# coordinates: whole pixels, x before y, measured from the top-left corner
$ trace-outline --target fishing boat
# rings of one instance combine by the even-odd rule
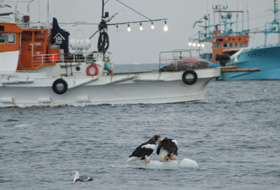
[[[19,19],[17,12],[0,13],[1,17],[0,28],[0,107],[9,107],[16,106],[20,107],[41,106],[52,106],[71,105],[75,106],[109,104],[151,104],[184,102],[198,100],[204,98],[206,87],[212,79],[220,75],[220,68],[208,68],[193,70],[166,72],[162,72],[158,70],[147,72],[121,73],[114,73],[112,64],[108,50],[108,35],[106,31],[108,30],[108,12],[104,13],[104,2],[103,0],[102,19],[98,27],[99,38],[98,47],[98,51],[87,53],[90,47],[90,39],[73,39],[69,40],[70,33],[60,28],[59,23],[54,17],[51,24],[35,23],[30,22],[30,15],[25,15]]]
[[[208,58],[213,64],[213,66],[221,66],[222,70],[221,77],[218,77],[218,80],[261,80],[280,79],[280,57],[279,53],[280,47],[279,42],[276,44],[267,44],[267,35],[273,33],[280,33],[279,26],[278,11],[278,0],[273,0],[274,6],[274,21],[265,24],[265,30],[261,31],[254,31],[249,29],[249,18],[248,21],[248,29],[243,28],[244,23],[242,23],[242,30],[238,32],[238,22],[239,14],[242,14],[242,18],[244,18],[244,11],[235,10],[233,11],[227,10],[229,6],[213,6],[214,13],[219,14],[219,18],[223,21],[211,26],[207,16],[197,22],[205,21],[204,31],[197,34],[199,34],[197,38],[190,38],[190,46],[194,43],[199,44],[201,50],[201,44],[209,41],[212,46],[212,52],[207,54],[201,54],[202,57]],[[264,45],[253,47],[249,46],[250,33],[265,33],[265,41]],[[236,22],[231,21],[234,13],[236,16]],[[234,32],[232,25],[236,23],[236,29]],[[214,31],[211,30],[212,27],[216,27]],[[221,32],[220,28],[225,29]]]
[[[253,47],[243,48],[230,57],[230,61],[225,65],[230,67],[235,66],[237,70],[242,72],[238,72],[227,70],[229,72],[222,72],[222,76],[221,76],[223,80],[271,80],[280,79],[280,53],[279,55],[280,49],[280,31],[278,13],[279,12],[278,5],[278,0],[273,0],[274,6],[273,13],[274,11],[274,18],[272,22],[267,22],[265,25],[265,29],[261,31],[250,31],[256,33],[264,33],[265,37],[264,45],[257,46]],[[278,43],[274,44],[267,44],[267,38],[268,34],[273,34],[271,33],[278,34]],[[259,68],[260,72],[247,72],[248,68],[251,70]]]
[[[216,5],[212,7],[213,11],[213,24],[210,23],[210,13],[202,17],[202,18],[195,22],[193,28],[200,23],[204,23],[204,25],[200,25],[203,29],[193,36],[189,38],[189,46],[196,48],[200,51],[200,56],[205,59],[219,66],[225,66],[226,62],[230,59],[230,56],[237,52],[240,48],[248,47],[249,41],[249,29],[244,29],[244,26],[242,24],[242,30],[238,31],[238,22],[240,15],[244,18],[245,12],[238,10],[228,10],[228,5]],[[212,46],[211,49],[213,51],[206,53],[202,51],[207,44]],[[236,29],[235,31],[232,24],[236,23]],[[232,21],[233,17],[237,18],[235,22]],[[217,17],[219,21],[216,22]]]

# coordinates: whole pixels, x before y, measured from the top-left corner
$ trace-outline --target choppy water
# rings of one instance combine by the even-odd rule
[[[205,99],[197,102],[175,104],[141,105],[70,107],[48,108],[10,108],[0,109],[0,190],[17,189],[23,190],[38,189],[160,189],[193,189],[197,190],[222,189],[243,190],[280,189],[280,81],[260,81],[222,82],[212,81],[208,87]],[[163,137],[167,136],[176,139],[179,144],[179,151],[178,160],[185,158],[193,159],[199,164],[199,168],[179,168],[163,170],[158,168],[146,168],[144,163],[127,164],[126,161],[128,157],[137,146],[155,134],[159,134]],[[70,173],[77,169],[81,175],[88,175],[94,178],[93,182],[81,183],[73,183]],[[158,161],[158,156],[154,153],[150,159]]]

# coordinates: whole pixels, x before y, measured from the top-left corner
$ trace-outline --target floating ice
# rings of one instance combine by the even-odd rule
[[[145,168],[158,169],[170,169],[187,168],[197,168],[199,167],[198,163],[194,160],[188,159],[189,158],[185,158],[180,161],[178,160],[169,160],[168,162],[164,162],[152,160],[151,159],[150,163],[145,166]]]
[[[17,128],[22,128],[30,126],[31,125],[25,124],[20,124],[13,126]]]

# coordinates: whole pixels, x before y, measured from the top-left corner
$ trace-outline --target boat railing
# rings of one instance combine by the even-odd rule
[[[37,23],[33,22],[35,23],[31,22],[33,23],[29,22],[17,22],[17,25],[22,28],[27,29],[47,29],[51,27],[48,27],[46,23],[37,22],[39,23]]]
[[[9,13],[4,14],[6,13],[2,14],[0,12],[0,22],[3,23],[16,23],[20,28],[29,29],[45,29],[50,28],[47,23],[41,22],[25,22],[21,19],[10,18],[12,17],[16,17],[14,16],[7,16],[9,15],[13,15],[13,12],[7,12]],[[16,13],[15,15],[17,15]]]
[[[10,18],[0,17],[1,18],[0,21],[2,23],[10,23]],[[1,15],[0,14],[0,16],[1,16]]]
[[[279,43],[272,43],[274,44],[262,45],[252,47],[246,48],[243,49],[243,52],[248,52],[248,51],[260,49],[265,48],[275,47],[280,45]]]
[[[93,63],[98,60],[102,60],[100,59],[102,55],[101,54],[96,52],[97,53],[92,53],[88,55],[76,54],[69,53],[67,54],[38,54],[33,56],[33,58],[34,66],[39,67],[45,65],[54,65],[57,63],[80,63],[84,62],[89,63]]]
[[[172,62],[188,57],[199,56],[199,55],[201,52],[201,50],[197,49],[176,49],[172,51],[161,51],[159,55],[159,63],[160,67],[164,65],[170,64]]]

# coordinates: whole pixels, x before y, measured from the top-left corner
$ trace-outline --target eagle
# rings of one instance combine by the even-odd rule
[[[178,155],[178,144],[176,140],[169,138],[165,137],[159,144],[156,152],[158,156],[159,154],[160,159],[166,162],[169,160],[175,160],[174,155]]]
[[[146,164],[147,165],[150,161],[150,156],[156,148],[156,143],[157,141],[161,141],[161,139],[159,135],[154,135],[153,137],[146,142],[143,143],[137,147],[131,155],[130,155],[128,160],[126,161],[129,162],[130,162],[138,160],[145,160]]]

